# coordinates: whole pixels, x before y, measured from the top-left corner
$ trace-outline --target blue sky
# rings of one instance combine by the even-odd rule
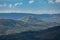
[[[37,14],[44,13],[60,13],[59,10],[60,12],[60,0],[0,0],[0,13],[5,13],[5,12],[9,13],[13,12],[20,13],[39,13]]]

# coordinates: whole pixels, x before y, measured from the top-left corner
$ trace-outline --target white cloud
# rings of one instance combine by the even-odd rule
[[[16,6],[24,4],[21,2],[19,3],[15,3],[15,7]]]
[[[56,0],[56,2],[60,2],[60,0]]]
[[[9,4],[9,8],[12,8],[13,5],[11,4]]]
[[[0,4],[0,8],[7,8],[8,7],[9,8],[13,8],[14,5],[13,4],[9,4],[3,3],[5,4]]]
[[[10,4],[5,4],[7,3],[1,4],[0,3],[0,8],[8,7],[9,8],[14,8],[16,6],[24,4],[21,2],[20,3]]]
[[[52,0],[48,0],[48,3],[54,4],[55,2]]]
[[[38,14],[56,14],[60,13],[59,11],[49,10],[50,11],[44,10],[1,10],[0,13],[27,13]]]
[[[8,5],[4,3],[5,4],[0,4],[0,7],[6,7]]]
[[[29,3],[30,4],[34,3],[34,0],[30,0]]]

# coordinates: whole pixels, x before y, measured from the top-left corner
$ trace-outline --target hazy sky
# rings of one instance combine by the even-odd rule
[[[0,13],[3,12],[1,13],[7,12],[8,13],[13,12],[22,13],[20,12],[27,13],[39,13],[37,14],[42,13],[52,13],[50,14],[55,13],[60,13],[59,10],[60,12],[60,0],[0,0]]]

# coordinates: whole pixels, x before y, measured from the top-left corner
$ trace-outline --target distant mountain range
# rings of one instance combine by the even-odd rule
[[[30,14],[25,14],[24,16],[18,19],[10,19],[6,18],[8,19],[4,18],[1,18],[0,21],[0,35],[4,35],[7,34],[5,35],[9,34],[20,33],[26,31],[35,31],[47,29],[54,26],[60,26],[60,24],[59,19],[60,21],[59,17],[60,17],[58,14],[49,14],[51,15],[47,14],[42,14],[38,15]],[[15,14],[11,14],[14,16],[14,15],[17,16]],[[20,16],[22,15],[24,14],[20,14]],[[7,15],[8,15],[8,14],[7,13]],[[6,16],[6,15],[5,14],[5,16]],[[10,14],[10,16],[11,16],[11,15]],[[40,19],[40,17],[41,17],[41,18]]]
[[[0,40],[60,40],[60,26],[56,26],[45,30],[39,31],[28,31],[20,33],[13,34],[9,35],[4,35],[0,36]]]

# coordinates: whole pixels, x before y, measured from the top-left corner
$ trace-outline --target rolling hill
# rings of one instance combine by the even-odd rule
[[[4,35],[0,36],[0,40],[60,40],[60,26],[56,26],[42,31],[28,31],[20,33],[13,34],[9,35]]]

